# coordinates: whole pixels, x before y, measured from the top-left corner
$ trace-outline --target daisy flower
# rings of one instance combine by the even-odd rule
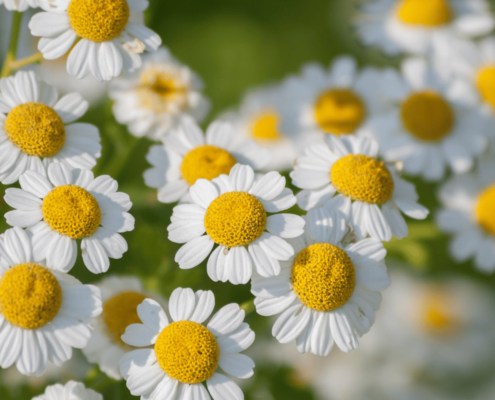
[[[81,239],[81,248],[84,264],[92,273],[103,273],[109,269],[109,258],[120,258],[127,250],[126,240],[117,232],[126,232],[134,229],[134,218],[126,212],[131,208],[132,204],[127,193],[117,192],[118,183],[107,175],[95,178],[91,171],[78,169],[70,170],[62,164],[53,164],[48,167],[47,178],[35,171],[28,171],[19,178],[21,189],[13,188],[7,189],[4,199],[15,210],[7,212],[5,216],[8,224],[29,229],[33,239],[33,255],[35,260],[45,259],[56,268],[67,272],[74,266],[77,255],[77,240]]]
[[[490,32],[495,25],[489,2],[484,0],[372,0],[361,6],[360,14],[355,23],[358,33],[364,43],[369,46],[378,46],[389,55],[397,55],[404,52],[418,54],[426,54],[430,49],[433,41],[440,35],[471,37],[481,36]]]
[[[157,52],[143,56],[143,67],[138,71],[113,81],[110,90],[109,95],[114,101],[113,111],[117,121],[128,126],[129,132],[138,137],[146,136],[154,140],[161,140],[172,129],[177,127],[182,116],[189,115],[199,122],[203,121],[209,110],[211,103],[202,95],[203,83],[199,77],[187,66],[178,61],[167,48],[162,47]]]
[[[264,317],[282,313],[273,326],[272,334],[281,343],[288,343],[296,340],[298,350],[302,353],[310,352],[322,356],[328,355],[335,343],[344,353],[358,348],[358,338],[369,331],[375,320],[375,312],[379,309],[381,301],[381,292],[389,286],[390,282],[384,260],[386,251],[380,241],[370,238],[346,245],[341,242],[348,230],[345,219],[339,213],[321,209],[313,209],[307,214],[304,234],[294,239],[288,239],[296,252],[289,260],[281,262],[281,271],[279,276],[265,278],[253,273],[251,292],[256,296],[254,304],[258,313]]]
[[[163,203],[182,202],[191,202],[189,191],[190,187],[199,179],[206,179],[210,181],[222,174],[228,174],[236,163],[246,164],[257,170],[262,168],[271,160],[269,151],[260,147],[252,141],[242,141],[234,144],[236,133],[230,123],[217,121],[211,124],[204,135],[197,123],[190,117],[183,117],[177,130],[164,138],[164,145],[152,145],[146,157],[153,168],[146,170],[144,174],[144,179],[147,186],[158,189],[158,200]]]
[[[17,181],[26,170],[33,170],[45,174],[45,168],[52,163],[62,163],[70,168],[91,169],[96,165],[96,160],[101,154],[100,136],[98,130],[95,126],[85,123],[71,123],[83,116],[88,107],[88,103],[77,93],[70,93],[58,99],[57,90],[52,86],[39,79],[33,71],[27,72],[19,71],[16,76],[0,79],[0,181],[4,184],[11,184]]]
[[[438,181],[444,176],[446,167],[450,167],[454,173],[464,173],[473,167],[475,158],[481,155],[487,146],[487,119],[481,115],[479,110],[457,95],[450,84],[446,82],[423,59],[413,58],[405,61],[402,65],[402,76],[390,69],[382,82],[389,92],[390,110],[375,118],[370,131],[379,141],[381,151],[386,161],[402,160],[405,173],[412,175],[419,175],[424,179],[430,181]]]
[[[43,374],[49,361],[59,366],[72,357],[72,348],[84,348],[91,336],[91,326],[89,320],[102,312],[100,292],[95,286],[82,284],[77,279],[58,270],[56,266],[48,260],[36,260],[33,254],[35,245],[25,231],[18,227],[7,230],[0,238],[0,367],[7,368],[15,363],[17,368],[22,374],[39,376]]]
[[[149,348],[132,351],[123,356],[120,362],[120,368],[131,394],[146,399],[210,399],[210,395],[215,400],[244,400],[243,391],[228,377],[216,370],[219,366],[225,373],[240,379],[246,379],[253,375],[254,362],[247,356],[239,353],[250,347],[254,340],[255,334],[247,323],[243,323],[245,312],[235,303],[227,305],[214,314],[206,326],[202,324],[210,317],[215,305],[215,299],[212,291],[200,291],[194,292],[190,289],[177,288],[172,294],[170,299],[169,312],[173,322],[169,323],[169,319],[160,305],[152,299],[146,299],[137,308],[139,317],[143,323],[130,325],[122,337],[123,341],[129,345]]]
[[[96,392],[91,389],[87,389],[83,383],[73,381],[69,381],[66,385],[57,384],[53,385],[47,387],[45,391],[42,395],[34,397],[33,400],[103,400],[103,396]]]
[[[123,379],[119,367],[119,361],[123,355],[133,349],[122,341],[121,337],[125,332],[127,326],[141,322],[137,313],[137,306],[147,298],[158,296],[148,294],[144,289],[141,281],[137,278],[129,276],[111,276],[102,280],[97,286],[101,291],[103,306],[102,314],[91,322],[94,328],[91,339],[83,351],[89,362],[98,364],[99,369],[115,380]],[[163,303],[163,299],[156,299]]]
[[[292,183],[303,190],[297,194],[298,205],[305,210],[313,208],[324,207],[330,210],[339,209],[346,217],[353,228],[358,239],[362,239],[369,235],[382,241],[389,241],[394,236],[400,239],[408,236],[408,227],[400,211],[413,219],[424,219],[429,213],[427,209],[417,203],[418,197],[414,185],[400,178],[396,172],[377,158],[379,148],[377,142],[369,138],[359,138],[352,135],[340,138],[334,135],[326,135],[324,144],[315,144],[306,149],[304,155],[298,158],[295,169],[291,173]]]
[[[38,6],[38,0],[0,0],[0,4],[3,4],[7,10],[12,11],[25,12],[29,7],[33,8],[37,8]]]
[[[132,71],[141,66],[140,54],[145,50],[156,51],[161,43],[160,37],[142,24],[143,14],[149,4],[147,0],[39,0],[39,6],[46,11],[38,13],[32,17],[29,26],[32,35],[42,37],[37,47],[46,59],[58,59],[70,51],[67,61],[67,70],[69,74],[81,79],[90,73],[98,80],[109,80],[120,75],[123,69],[127,71]]]

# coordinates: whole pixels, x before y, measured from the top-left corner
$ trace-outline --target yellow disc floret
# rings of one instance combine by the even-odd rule
[[[352,154],[341,158],[332,165],[331,172],[331,180],[337,191],[352,199],[368,203],[379,204],[386,202],[391,198],[394,190],[394,182],[391,174],[387,167],[381,162],[372,157],[363,155],[353,155]]]
[[[80,187],[73,185],[64,185],[53,188],[43,200],[42,209],[44,220],[52,229],[61,234],[69,237],[73,239],[79,239],[90,236],[94,233],[100,224],[101,218],[101,213],[99,205],[96,199],[86,190]]]
[[[354,290],[355,284],[355,270],[351,260],[345,251],[333,245],[326,243],[316,243],[302,250],[296,257],[292,269],[292,284],[295,292],[302,303],[309,308],[319,311],[331,311],[344,305],[350,298]]]
[[[120,336],[124,334],[127,327],[132,324],[142,323],[137,313],[137,306],[143,302],[146,298],[143,294],[131,291],[118,293],[106,301],[103,306],[103,311],[101,315],[106,327],[107,332],[114,342],[120,345],[125,345]]]
[[[266,212],[261,202],[254,196],[245,192],[229,192],[223,194],[218,197],[211,203],[206,212],[204,221],[207,234],[217,243],[228,248],[247,245],[256,240],[263,232],[265,228],[267,217]]]
[[[26,263],[17,265],[9,269],[3,276],[0,281],[0,311],[4,318],[13,325],[25,329],[36,329],[41,327],[53,320],[59,311],[62,303],[62,290],[58,281],[54,275],[48,269],[33,263]]]
[[[125,28],[129,20],[130,14],[130,9],[127,0],[71,0],[67,11],[69,16],[70,23],[77,35],[85,39],[95,42],[102,42],[109,41],[119,36]]]
[[[195,183],[197,179],[204,179],[211,180],[223,174],[228,175],[233,166],[237,163],[236,159],[227,151],[218,147],[210,145],[203,145],[188,152],[184,158],[181,167],[182,177],[191,185]]]
[[[412,95],[402,104],[401,111],[401,116],[404,126],[411,134],[420,139],[426,141],[437,141],[450,133],[455,123],[455,115],[450,105],[440,96],[434,92],[428,91],[416,93]]]
[[[365,105],[358,95],[349,90],[343,90],[338,89],[325,92],[321,94],[316,103],[315,108],[315,118],[323,131],[339,135],[352,133],[360,126],[366,115]]]
[[[423,301],[422,312],[420,315],[422,320],[420,322],[425,330],[433,334],[447,334],[455,332],[459,325],[459,320],[452,312],[452,301],[446,293],[428,293]],[[438,287],[436,290],[440,290]]]
[[[495,186],[491,186],[483,192],[479,198],[476,210],[479,224],[488,232],[495,235]]]
[[[399,7],[398,12],[398,16],[401,21],[408,24],[419,25],[427,27],[437,27],[449,23],[453,18],[453,12],[447,0],[402,0],[402,3]]]
[[[172,378],[186,384],[196,384],[211,378],[217,367],[220,350],[214,335],[204,326],[198,323],[190,321],[174,322],[167,326],[159,335],[155,345],[155,353],[158,361],[162,369]]]
[[[483,68],[479,71],[477,78],[477,85],[483,99],[491,105],[495,110],[495,66],[491,66]]]
[[[29,155],[41,157],[50,157],[56,155],[65,143],[66,135],[65,125],[59,115],[52,108],[41,103],[33,102],[28,102],[17,106],[10,111],[7,116],[4,127],[6,133],[10,140],[25,153]]]
[[[256,118],[252,126],[252,135],[256,140],[269,141],[274,141],[281,138],[281,134],[279,129],[280,119],[278,114],[274,112],[268,112],[260,115]]]

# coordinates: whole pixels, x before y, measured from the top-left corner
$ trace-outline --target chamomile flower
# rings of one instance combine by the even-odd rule
[[[0,79],[0,181],[4,184],[10,184],[16,182],[25,171],[32,170],[45,174],[45,168],[52,163],[64,164],[70,168],[91,169],[96,165],[96,160],[100,155],[101,148],[99,132],[95,126],[85,123],[72,123],[85,114],[89,104],[77,93],[70,93],[58,99],[57,90],[52,86],[40,80],[34,72],[27,72],[19,71],[16,76]]]
[[[418,175],[429,181],[437,181],[443,177],[447,166],[455,173],[464,173],[473,167],[475,158],[481,155],[487,146],[487,121],[480,111],[454,93],[450,84],[441,79],[434,69],[429,66],[425,60],[418,58],[406,59],[402,65],[402,75],[390,70],[382,82],[388,89],[391,109],[373,120],[371,131],[380,143],[380,149],[386,161],[402,160],[404,171],[411,175]]]
[[[107,0],[103,2],[99,0],[39,0],[39,6],[46,11],[34,15],[29,24],[32,36],[42,37],[37,47],[46,59],[58,59],[70,51],[67,61],[67,69],[69,74],[81,79],[90,73],[98,80],[109,80],[120,75],[123,69],[127,71],[132,71],[141,66],[140,54],[146,50],[151,51],[156,51],[161,43],[160,37],[142,24],[143,14],[149,4],[147,0]]]
[[[424,54],[431,49],[432,42],[440,35],[475,37],[489,33],[495,25],[489,2],[484,0],[372,0],[362,5],[360,14],[355,23],[361,40],[367,45],[380,47],[384,52],[390,55],[396,55],[402,53]]]
[[[89,270],[94,273],[106,272],[109,267],[109,258],[121,258],[123,253],[127,251],[127,243],[119,233],[134,230],[134,219],[127,211],[133,206],[128,195],[117,191],[118,183],[107,175],[95,178],[91,171],[78,169],[70,170],[62,164],[52,164],[48,168],[46,177],[36,171],[28,171],[19,178],[21,189],[13,188],[7,189],[4,199],[15,210],[7,212],[5,216],[8,224],[29,229],[33,242],[33,255],[35,260],[45,259],[56,268],[67,272],[73,267],[77,256],[77,240],[81,239],[81,250],[84,263]]]
[[[38,6],[38,0],[0,0],[0,5],[3,4],[7,10],[12,11],[25,12],[29,7],[33,8],[37,8]]]
[[[297,196],[298,205],[303,209],[308,210],[312,208],[324,207],[330,210],[338,209],[344,214],[352,226],[358,239],[363,239],[368,235],[379,240],[388,241],[394,236],[400,239],[408,236],[408,227],[400,211],[413,219],[424,219],[429,213],[427,209],[417,203],[418,197],[414,185],[400,178],[393,169],[377,159],[378,143],[370,138],[359,138],[352,135],[339,138],[334,135],[326,135],[324,144],[315,144],[307,148],[304,155],[298,158],[295,169],[290,173],[294,185],[303,189]]]
[[[87,389],[83,383],[73,381],[69,381],[64,385],[58,384],[52,385],[47,387],[45,391],[42,395],[34,397],[33,400],[103,400],[103,396],[96,392],[91,389]]]
[[[178,243],[185,243],[176,254],[175,259],[181,269],[189,269],[198,265],[208,257],[215,244],[219,245],[208,258],[207,269],[209,277],[214,281],[230,282],[234,284],[246,284],[251,277],[253,269],[259,274],[266,277],[278,275],[280,268],[279,261],[289,259],[294,253],[293,249],[283,238],[292,238],[303,234],[304,221],[300,216],[289,214],[276,214],[268,216],[267,213],[276,213],[287,209],[295,205],[296,199],[291,190],[285,187],[286,181],[278,172],[271,172],[256,179],[253,169],[249,166],[236,164],[228,175],[222,175],[211,182],[200,178],[191,189],[192,204],[183,204],[175,207],[168,230],[170,241]]]
[[[147,298],[157,298],[157,295],[151,295],[145,291],[141,282],[138,278],[128,276],[111,276],[102,280],[97,286],[101,291],[103,306],[102,314],[91,322],[94,328],[92,336],[88,344],[83,350],[89,362],[97,363],[100,369],[113,379],[122,379],[119,367],[119,361],[123,355],[133,349],[122,341],[121,337],[125,332],[126,327],[132,324],[141,322],[137,313],[137,306]]]
[[[90,318],[101,314],[101,299],[99,289],[91,285],[83,285],[77,279],[58,270],[57,266],[48,260],[35,260],[34,255],[34,243],[25,231],[17,227],[8,230],[0,236],[0,338],[0,366],[5,369],[14,364],[22,374],[39,376],[44,373],[48,360],[58,366],[72,357],[72,348],[84,348],[91,336]]]
[[[171,295],[169,308],[171,323],[161,306],[151,299],[146,299],[136,308],[142,323],[130,325],[121,339],[129,345],[148,348],[128,352],[120,361],[120,368],[132,395],[139,396],[143,399],[210,399],[210,395],[215,400],[244,400],[243,391],[229,377],[217,371],[219,366],[225,373],[237,378],[246,379],[253,375],[254,363],[250,358],[240,353],[250,347],[256,336],[247,323],[243,323],[245,312],[235,303],[227,305],[214,314],[206,326],[202,324],[210,317],[215,305],[215,299],[212,291],[200,291],[194,292],[190,289],[177,288]]]
[[[110,90],[109,95],[114,101],[113,111],[117,121],[128,126],[130,132],[137,137],[146,136],[154,140],[162,140],[171,129],[176,128],[182,116],[189,115],[199,122],[203,120],[210,108],[210,103],[202,94],[203,83],[199,77],[187,66],[178,61],[167,48],[162,47],[157,52],[143,56],[143,66],[138,71],[113,81]]]
[[[386,290],[390,283],[384,259],[386,253],[381,242],[371,238],[360,240],[352,244],[341,244],[348,229],[345,219],[338,213],[320,209],[309,211],[306,220],[305,233],[297,238],[288,240],[296,252],[289,260],[281,262],[281,271],[279,276],[265,278],[253,273],[251,292],[256,296],[255,302],[256,310],[260,315],[269,316],[282,313],[273,326],[272,334],[281,343],[288,343],[296,340],[297,348],[302,353],[310,352],[322,356],[328,355],[335,343],[343,352],[348,352],[358,347],[358,338],[369,331],[375,320],[375,312],[379,309],[381,301],[380,291]]]
[[[199,179],[206,179],[210,181],[222,174],[228,174],[236,163],[246,164],[257,170],[264,167],[270,160],[270,155],[269,151],[260,147],[252,141],[245,140],[235,143],[236,133],[230,123],[217,121],[211,124],[204,135],[197,123],[190,117],[183,117],[177,130],[164,138],[164,145],[153,145],[146,157],[148,161],[154,167],[145,171],[144,178],[147,186],[158,189],[158,201],[168,203],[179,201],[184,202],[190,202],[189,188]]]

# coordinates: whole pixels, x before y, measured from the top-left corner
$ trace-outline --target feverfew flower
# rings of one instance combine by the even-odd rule
[[[91,389],[87,389],[83,383],[73,381],[69,381],[66,385],[57,384],[53,385],[46,388],[45,393],[39,396],[34,397],[33,400],[103,400],[103,396],[96,392]]]

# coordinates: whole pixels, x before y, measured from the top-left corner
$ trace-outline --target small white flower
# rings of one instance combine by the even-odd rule
[[[66,272],[74,266],[77,255],[77,240],[81,239],[81,247],[84,264],[92,273],[102,273],[107,271],[110,265],[109,258],[121,258],[128,248],[125,239],[117,232],[126,232],[134,229],[134,218],[127,211],[131,208],[132,204],[128,195],[117,191],[118,183],[107,175],[94,178],[92,171],[75,169],[71,171],[62,164],[53,164],[48,167],[48,179],[36,171],[28,171],[18,179],[22,189],[10,188],[6,190],[5,200],[14,210],[5,214],[8,224],[29,229],[33,239],[33,255],[35,260],[45,259],[56,268]]]
[[[247,283],[251,277],[253,269],[263,276],[275,276],[280,272],[279,260],[288,260],[294,253],[292,248],[283,238],[292,238],[303,234],[304,221],[301,217],[291,214],[275,214],[268,217],[267,213],[275,213],[288,209],[296,203],[296,199],[291,190],[285,187],[286,181],[278,172],[271,172],[256,179],[253,169],[249,166],[237,164],[231,170],[229,176],[222,175],[211,182],[204,179],[199,179],[191,189],[192,204],[179,205],[174,208],[171,223],[168,227],[170,241],[186,244],[176,253],[175,260],[181,269],[189,269],[198,265],[208,257],[215,244],[219,244],[208,259],[207,270],[211,280],[241,284]]]
[[[58,99],[57,89],[40,80],[34,72],[27,72],[19,71],[16,76],[0,79],[0,181],[4,184],[10,184],[16,182],[21,174],[28,170],[34,170],[46,175],[45,168],[52,163],[62,163],[70,168],[91,169],[96,165],[96,160],[101,154],[100,136],[98,130],[95,126],[85,123],[71,123],[83,116],[88,107],[88,103],[77,93],[70,93]]]
[[[33,400],[103,400],[103,396],[96,392],[91,389],[87,389],[83,383],[72,381],[68,381],[65,385],[57,384],[47,387],[44,394],[34,397]]]
[[[90,318],[98,316],[102,312],[100,290],[93,285],[83,285],[77,279],[58,270],[57,266],[48,260],[36,260],[33,255],[35,246],[26,232],[18,227],[7,230],[0,238],[0,367],[7,368],[15,363],[17,368],[22,374],[39,376],[43,374],[49,361],[59,366],[72,357],[72,348],[85,348],[91,335]]]
[[[345,215],[360,240],[368,236],[384,241],[389,241],[394,236],[399,239],[408,236],[408,227],[400,211],[413,219],[424,219],[430,211],[417,203],[418,197],[414,185],[400,178],[393,170],[377,159],[379,147],[377,142],[368,138],[359,138],[352,135],[338,137],[334,135],[326,135],[324,144],[315,144],[306,149],[305,155],[298,158],[296,166],[291,175],[294,185],[303,189],[297,196],[298,205],[305,210],[321,207],[331,210],[338,209]]]
[[[138,71],[113,81],[110,90],[109,95],[114,101],[113,111],[117,121],[128,126],[130,132],[137,137],[146,136],[154,140],[162,140],[169,131],[177,128],[180,120],[185,115],[189,115],[199,122],[203,120],[209,111],[210,103],[202,94],[203,82],[189,67],[179,62],[166,47],[162,47],[157,52],[143,56],[143,66]]]
[[[217,372],[218,366],[227,374],[242,379],[247,379],[253,375],[254,362],[248,357],[239,353],[250,347],[254,340],[255,334],[247,323],[243,323],[245,312],[235,303],[229,304],[218,311],[204,327],[203,323],[211,316],[216,300],[211,291],[200,291],[194,292],[190,289],[177,288],[171,295],[169,310],[173,322],[169,323],[169,319],[160,305],[155,301],[148,299],[138,306],[137,311],[142,323],[129,326],[121,340],[132,346],[143,347],[154,346],[150,348],[128,352],[120,361],[120,368],[132,395],[139,396],[143,399],[210,399],[210,395],[215,400],[244,400],[243,391],[227,375]]]
[[[0,4],[4,4],[5,8],[10,11],[15,11],[22,12],[26,11],[29,7],[33,8],[37,8],[38,6],[38,0],[0,0]]]

